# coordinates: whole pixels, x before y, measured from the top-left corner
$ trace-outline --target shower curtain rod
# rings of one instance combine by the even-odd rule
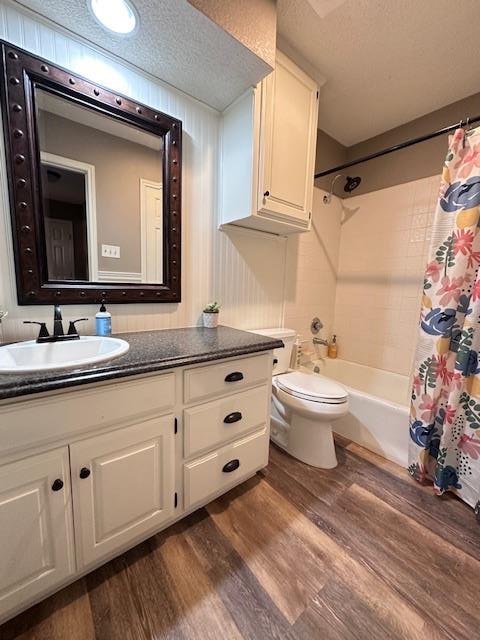
[[[320,178],[353,166],[388,154],[445,134],[458,128],[463,126],[467,126],[476,122],[480,121],[480,115],[474,116],[476,117],[466,119],[428,134],[414,138],[371,154],[359,158],[315,174],[314,179]]]

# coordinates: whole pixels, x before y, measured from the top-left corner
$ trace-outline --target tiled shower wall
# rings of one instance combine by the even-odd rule
[[[339,342],[339,358],[410,376],[416,339],[424,268],[428,255],[431,227],[437,199],[440,177],[434,176],[343,200],[334,323]]]

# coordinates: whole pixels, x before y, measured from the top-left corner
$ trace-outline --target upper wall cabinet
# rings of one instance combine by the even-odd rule
[[[310,230],[318,109],[318,88],[314,81],[280,52],[277,52],[275,71],[254,88],[244,94],[223,113],[220,177],[220,221],[222,226],[230,223],[283,235]]]

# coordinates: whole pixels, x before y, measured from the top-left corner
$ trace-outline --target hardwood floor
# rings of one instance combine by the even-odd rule
[[[269,467],[248,482],[0,627],[0,640],[48,640],[259,639],[359,640],[368,639],[473,640],[480,637],[480,608],[477,601],[480,584],[480,529],[470,508],[452,496],[435,497],[429,488],[414,483],[403,469],[349,442],[338,448],[339,465],[335,470],[323,471],[306,466],[272,446]]]

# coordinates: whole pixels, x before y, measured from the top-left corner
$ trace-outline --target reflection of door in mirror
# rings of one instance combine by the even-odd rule
[[[141,203],[141,226],[142,248],[142,281],[147,282],[160,282],[163,270],[163,192],[161,184],[141,179],[140,183]]]
[[[86,280],[95,281],[98,277],[98,263],[96,249],[95,169],[92,165],[41,151],[41,171],[43,206],[48,273],[49,279],[62,280]],[[60,269],[56,261],[53,265],[54,256],[59,257],[53,250],[53,243],[58,242],[59,229],[67,226],[54,223],[70,222],[71,236],[69,254],[73,265],[71,269]],[[59,275],[63,273],[72,275]],[[57,274],[54,278],[53,273]]]
[[[73,236],[73,224],[71,220],[45,217],[45,234],[47,255],[48,271],[49,280],[70,280],[76,278],[75,267],[75,256]]]
[[[49,279],[62,280],[79,280],[119,283],[163,283],[163,273],[163,142],[162,137],[40,89],[36,89],[35,96],[41,160],[41,181],[47,262]],[[69,246],[66,240],[68,232],[64,230],[63,249],[55,239],[66,225],[52,225],[52,221],[69,221],[71,225],[71,240]]]

